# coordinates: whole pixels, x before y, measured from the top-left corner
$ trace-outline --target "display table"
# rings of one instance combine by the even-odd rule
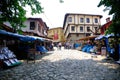
[[[8,68],[14,66],[20,65],[21,63],[16,57],[16,55],[13,55],[15,54],[6,47],[2,47],[0,50],[0,66],[3,68]]]

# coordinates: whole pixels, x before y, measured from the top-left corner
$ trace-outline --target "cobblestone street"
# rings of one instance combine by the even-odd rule
[[[120,65],[116,64],[111,61],[107,61],[103,60],[105,58],[98,55],[96,56],[98,57],[91,57],[91,54],[88,54],[80,51],[74,50],[59,50],[44,54],[40,59],[36,60],[36,62],[31,62],[27,63],[25,60],[21,65],[5,70],[1,70],[0,73],[0,80],[120,80]]]

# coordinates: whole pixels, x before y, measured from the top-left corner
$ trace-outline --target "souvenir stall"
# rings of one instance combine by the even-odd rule
[[[22,63],[18,60],[20,56],[23,56],[21,51],[21,53],[18,52],[20,51],[19,48],[20,46],[19,45],[24,41],[29,41],[27,40],[31,41],[30,40],[32,41],[36,39],[33,38],[28,36],[20,35],[16,33],[13,33],[2,30],[0,30],[0,37],[1,35],[0,40],[0,66],[3,68],[7,68],[21,64]]]
[[[48,40],[49,39],[38,37],[34,36],[30,36],[36,39],[35,42],[35,46],[36,50],[42,52],[40,53],[45,53],[49,51],[46,49],[48,45],[47,46]]]
[[[112,43],[112,37],[115,35],[111,34],[107,34],[109,35],[103,36],[105,37],[106,47],[106,55],[108,58],[111,54],[112,45],[113,41]],[[113,55],[113,52],[112,53]]]
[[[95,39],[97,43],[97,54],[104,55],[106,55],[106,50],[108,46],[107,45],[109,44],[107,38],[106,39],[105,35],[99,35],[99,36],[95,38]]]
[[[100,46],[100,52],[101,50],[100,54],[106,56],[106,59],[111,59],[111,58],[115,60],[116,60],[115,51],[115,47],[114,42],[115,44],[114,34],[107,34],[106,36],[104,35],[100,35],[100,36],[95,38],[95,39],[98,43]],[[118,57],[120,58],[119,55],[120,57],[120,45],[119,47],[119,51],[118,49],[119,53]],[[116,62],[120,63],[119,61]],[[119,41],[118,44],[120,44]],[[118,36],[118,38],[119,38],[119,37]],[[119,60],[120,60],[120,59],[119,58]]]
[[[41,55],[48,52],[48,49],[46,47],[49,45],[45,44],[51,40],[49,40],[47,39],[42,37],[32,36],[27,36],[27,38],[24,38],[22,41],[24,42],[21,42],[26,44],[27,42],[26,48],[27,46],[27,50],[25,47],[25,50],[27,54],[27,62],[30,60],[34,60],[35,63],[35,60],[39,57],[40,53]],[[24,41],[24,39],[25,39],[25,40]]]
[[[54,46],[53,43],[52,39],[50,39],[46,38],[44,42],[44,44],[45,48],[49,51],[52,51]]]
[[[38,53],[43,53],[44,51],[44,53],[48,51],[45,46],[44,43],[45,45],[45,38],[33,36],[28,36],[22,35],[15,33],[8,32],[3,30],[0,30],[0,34],[1,38],[0,36],[1,43],[0,44],[4,45],[5,46],[3,47],[8,47],[9,51],[10,50],[15,54],[17,59],[28,59],[26,60],[30,59],[35,60],[35,55]],[[36,49],[36,47],[38,43],[41,43],[42,45],[42,46],[38,48],[40,49]],[[4,44],[3,43],[4,41]]]
[[[98,36],[94,35],[96,36],[90,36],[79,39],[82,43],[81,50],[81,51],[89,53],[92,51],[90,51],[94,46],[94,39]]]
[[[3,68],[7,68],[15,66],[22,64],[21,63],[17,58],[13,51],[9,49],[8,45],[14,44],[15,42],[19,37],[15,34],[12,36],[11,37],[12,33],[4,31],[5,30],[0,30],[0,37],[1,35],[0,40],[0,67]]]
[[[118,43],[118,53],[119,53],[116,58],[115,51],[115,45],[116,47],[115,43],[114,34],[109,34],[105,36],[106,38],[107,48],[108,54],[109,52],[108,59],[110,58],[110,57],[114,59],[116,62],[120,64],[120,42],[119,35],[117,35],[118,40],[117,45]],[[117,59],[119,56],[119,60]]]
[[[22,63],[17,59],[17,58],[15,54],[10,50],[9,51],[8,47],[2,47],[0,50],[0,65],[2,68],[6,68],[16,66],[20,64]]]
[[[19,49],[20,51],[26,50],[24,51],[24,55],[26,53],[25,59],[27,59],[27,62],[31,60],[34,60],[34,63],[37,58],[39,55],[42,54],[46,52],[49,51],[45,48],[44,42],[45,42],[45,39],[41,37],[37,37],[37,36],[25,36],[26,37],[21,40],[21,44],[19,44],[19,48],[21,46],[22,49]],[[38,48],[38,46],[40,47]],[[24,44],[24,47],[23,47]],[[23,44],[21,45],[21,44]],[[20,55],[19,56],[20,56]],[[23,56],[22,57],[23,57]]]
[[[81,46],[81,42],[80,44],[78,40],[77,43],[74,43],[74,49],[77,49]]]

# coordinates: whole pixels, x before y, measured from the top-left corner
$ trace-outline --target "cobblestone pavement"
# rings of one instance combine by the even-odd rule
[[[120,65],[116,64],[111,61],[103,61],[104,57],[99,56],[95,57],[91,57],[91,55],[90,54],[75,50],[64,50],[60,51],[54,51],[50,53],[48,53],[44,55],[34,63],[34,62],[25,63],[27,62],[25,60],[21,65],[5,70],[1,70],[0,73],[0,80],[120,80]]]

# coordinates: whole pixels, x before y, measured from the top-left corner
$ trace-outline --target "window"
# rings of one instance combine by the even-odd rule
[[[44,29],[42,29],[42,34],[44,34]]]
[[[96,17],[95,19],[95,23],[98,23],[98,19]]]
[[[80,22],[83,23],[84,21],[84,19],[82,18],[80,18]]]
[[[71,31],[75,31],[75,27],[73,25],[71,28]]]
[[[38,31],[41,32],[41,27],[38,23]]]
[[[90,19],[88,18],[86,18],[86,22],[89,23],[90,23]]]
[[[83,32],[83,28],[84,27],[80,26],[80,32]]]
[[[79,37],[79,34],[76,34],[77,37]]]
[[[68,22],[72,22],[72,17],[68,17]]]
[[[86,36],[90,36],[89,32],[88,34],[87,32]]]
[[[90,27],[87,27],[87,32],[90,32]]]
[[[30,30],[34,30],[35,28],[35,22],[30,22]]]
[[[97,27],[94,27],[95,31],[97,30]]]

